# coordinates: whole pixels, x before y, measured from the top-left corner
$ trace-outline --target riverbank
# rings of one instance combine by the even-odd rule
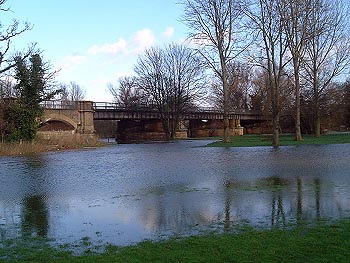
[[[146,241],[135,246],[119,247],[107,244],[106,251],[102,254],[93,254],[90,249],[86,249],[84,255],[78,256],[73,256],[73,252],[68,252],[64,250],[57,250],[45,245],[40,245],[40,241],[32,242],[30,246],[18,245],[10,241],[0,247],[0,260],[7,262],[94,262],[141,262],[145,263],[150,262],[286,262],[350,262],[350,219],[345,219],[335,223],[321,223],[312,227],[305,225],[298,226],[291,229],[255,230],[249,228],[238,234],[215,234],[207,236],[195,236],[187,238],[181,238],[157,242]],[[88,246],[88,238],[80,246]],[[76,251],[82,247],[75,247]]]
[[[51,144],[45,141],[21,142],[23,143],[0,143],[0,156],[19,156],[35,154],[53,151],[60,151],[65,150],[80,149],[86,147],[99,147],[105,144],[102,143],[96,140],[97,141],[92,141],[85,143],[75,143],[55,144]]]
[[[322,135],[321,137],[317,138],[311,135],[303,135],[303,141],[295,141],[295,135],[280,135],[280,146],[287,146],[310,145],[338,144],[350,143],[350,134],[346,133],[344,134],[330,134]],[[220,140],[223,138],[216,138],[218,141],[211,143],[206,146],[211,147],[243,147],[266,146],[272,146],[272,135],[244,135],[242,136],[237,136],[231,137],[231,142],[227,143],[224,143]]]
[[[39,141],[37,140],[32,142],[12,143],[0,143],[0,156],[18,156],[35,154],[52,151],[58,151],[76,149],[80,149],[86,147],[99,147],[105,145],[103,142],[96,140],[85,143],[72,143],[51,144],[46,141]],[[341,144],[350,143],[350,134],[347,133],[343,134],[332,134],[322,135],[321,137],[317,138],[311,135],[303,135],[303,141],[298,142],[294,140],[294,135],[280,135],[280,146],[314,145],[333,144]],[[245,135],[241,136],[237,136],[231,137],[231,143],[223,143],[221,137],[200,138],[195,140],[207,139],[216,141],[205,146],[208,147],[244,147],[267,146],[272,146],[272,135]]]

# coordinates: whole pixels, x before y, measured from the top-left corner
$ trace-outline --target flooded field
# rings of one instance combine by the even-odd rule
[[[175,235],[184,236],[214,229],[218,231],[233,230],[237,226],[243,224],[264,228],[283,227],[305,221],[312,223],[322,219],[336,219],[350,216],[350,145],[283,147],[276,149],[269,147],[241,148],[206,148],[207,141],[181,141],[172,143],[117,145],[94,149],[49,153],[27,157],[0,157],[0,240],[18,237],[35,236],[50,238],[61,244],[74,242],[87,237],[94,243],[112,243],[118,245],[128,245],[147,239],[166,238]]]

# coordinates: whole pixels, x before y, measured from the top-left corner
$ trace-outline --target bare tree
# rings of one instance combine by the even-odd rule
[[[195,51],[183,45],[175,44],[170,44],[165,49],[165,73],[167,85],[170,96],[169,104],[171,113],[170,128],[171,138],[174,138],[177,128],[180,116],[182,114],[193,108],[195,104],[203,95],[205,85],[204,68],[199,57]]]
[[[281,107],[280,103],[281,91],[281,87],[284,81],[285,68],[289,61],[286,57],[286,53],[288,48],[287,41],[284,32],[283,21],[278,11],[279,0],[256,0],[254,1],[250,1],[246,6],[246,13],[250,19],[249,27],[252,30],[259,33],[258,43],[257,44],[261,49],[261,54],[255,54],[254,60],[256,65],[263,68],[266,75],[265,83],[270,99],[271,107],[271,111],[273,119],[273,145],[278,147],[279,143],[280,117]]]
[[[72,80],[69,84],[61,83],[59,86],[61,93],[61,100],[66,101],[82,101],[85,99],[86,95],[86,90],[81,86],[75,82],[73,81]]]
[[[229,121],[228,117],[229,109],[229,95],[228,72],[227,66],[230,60],[238,58],[245,48],[238,45],[243,43],[244,35],[241,26],[242,17],[241,0],[180,0],[180,3],[184,5],[185,11],[183,18],[184,23],[188,25],[190,32],[189,36],[192,41],[198,45],[198,50],[203,57],[207,64],[215,73],[221,82],[223,91],[223,104],[224,126],[224,142],[229,142]]]
[[[228,71],[228,103],[229,111],[245,110],[249,109],[250,98],[251,78],[251,68],[245,63],[237,61],[230,61],[227,67]],[[223,91],[221,87],[222,85],[218,81],[214,81],[212,85],[212,93],[211,100],[215,107],[222,110],[224,104],[223,99]]]
[[[349,67],[350,59],[350,39],[347,30],[350,30],[346,23],[349,18],[349,9],[342,0],[311,0],[311,10],[309,16],[309,25],[311,32],[306,43],[306,51],[303,65],[304,71],[304,78],[310,88],[312,99],[312,104],[314,119],[314,132],[316,137],[320,136],[321,113],[320,112],[321,102],[326,95],[327,91],[332,81],[342,73],[345,69]]]
[[[8,76],[0,80],[0,101],[5,98],[14,98],[17,96],[16,91],[14,87],[15,87],[15,83],[13,82],[9,76]]]
[[[11,41],[17,36],[31,29],[31,25],[29,23],[25,23],[20,29],[20,24],[18,20],[14,19],[11,24],[7,26],[7,27],[1,24],[0,29],[0,75],[1,75],[12,68],[16,67],[16,63],[13,56],[10,55],[11,49]],[[5,7],[7,0],[0,0],[0,12],[11,12],[9,8]],[[34,48],[33,44],[27,51],[20,55],[26,58],[30,56]]]
[[[70,84],[70,97],[71,101],[81,101],[85,99],[86,95],[86,90],[81,86],[75,82],[73,81],[71,81]]]
[[[113,84],[109,83],[107,86],[109,91],[113,97],[113,100],[121,106],[127,108],[136,108],[142,105],[147,105],[147,98],[144,92],[138,85],[136,76],[126,76],[118,79],[118,86],[114,86]]]
[[[171,44],[164,49],[154,47],[146,50],[139,58],[134,70],[138,76],[138,84],[156,107],[160,114],[163,127],[167,139],[174,138],[180,115],[186,111],[193,103],[203,85],[203,68],[197,55],[189,48],[182,45],[175,44]]]
[[[295,99],[295,107],[296,111],[295,118],[296,138],[297,142],[302,140],[300,115],[301,117],[300,90],[301,86],[300,73],[306,50],[305,46],[311,33],[312,34],[309,21],[310,13],[312,9],[311,0],[280,0],[278,8],[279,14],[282,20],[283,29],[286,36],[288,47],[291,55],[294,77]]]

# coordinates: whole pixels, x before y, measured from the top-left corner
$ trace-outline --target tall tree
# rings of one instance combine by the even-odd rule
[[[134,69],[138,77],[138,85],[150,99],[157,109],[160,115],[164,131],[167,139],[172,139],[175,135],[180,115],[186,111],[193,104],[203,85],[203,68],[198,57],[194,51],[183,45],[171,44],[163,49],[154,47],[146,50],[145,53],[140,56]]]
[[[311,33],[309,21],[310,13],[312,8],[311,3],[312,0],[280,0],[278,7],[279,15],[281,18],[283,27],[291,57],[293,68],[295,95],[295,123],[296,141],[302,141],[301,126],[301,115],[300,92],[301,86],[300,73],[305,53],[305,46]]]
[[[175,44],[170,44],[165,49],[165,73],[168,90],[170,95],[169,100],[169,105],[171,114],[170,127],[171,138],[174,138],[179,121],[180,115],[193,108],[196,102],[202,97],[205,84],[205,80],[203,66],[199,57],[195,51],[183,45]]]
[[[306,43],[306,51],[303,65],[304,71],[303,77],[310,88],[312,99],[314,126],[314,132],[316,137],[320,137],[321,111],[320,113],[321,102],[333,80],[341,74],[345,69],[349,67],[350,59],[350,41],[347,22],[349,18],[349,9],[343,1],[339,0],[327,1],[329,0],[311,0],[311,10],[309,16],[309,25],[311,32]]]
[[[17,82],[15,89],[19,97],[11,104],[8,119],[10,130],[9,139],[14,141],[23,140],[30,141],[34,139],[36,134],[36,130],[39,124],[42,111],[40,104],[43,100],[49,99],[58,93],[50,85],[55,72],[51,72],[48,64],[43,62],[40,53],[32,54],[28,62],[25,58],[19,56],[15,58],[16,62],[15,73],[14,77]]]
[[[224,126],[224,142],[229,142],[229,120],[228,116],[229,112],[229,99],[228,66],[229,61],[238,58],[245,48],[240,46],[243,42],[244,35],[241,27],[242,15],[241,0],[180,0],[184,7],[185,11],[183,18],[184,23],[187,24],[190,31],[189,38],[198,46],[198,50],[208,65],[215,73],[221,82],[223,91],[223,104]]]
[[[280,102],[281,88],[285,81],[285,68],[288,62],[286,58],[286,53],[288,48],[287,39],[284,34],[283,21],[278,11],[279,0],[257,0],[253,1],[249,1],[246,5],[246,13],[250,19],[251,22],[249,27],[254,32],[258,32],[259,36],[257,45],[261,48],[261,54],[255,55],[254,60],[257,65],[263,68],[266,73],[265,85],[270,95],[271,109],[273,120],[273,146],[278,146],[279,144],[280,116],[281,108]]]
[[[228,71],[228,103],[229,111],[245,110],[249,110],[249,105],[251,82],[251,69],[247,63],[243,63],[239,61],[230,61],[227,67]],[[211,100],[214,105],[217,109],[222,109],[224,104],[223,101],[223,92],[220,81],[219,84],[216,78],[212,85],[212,89]]]

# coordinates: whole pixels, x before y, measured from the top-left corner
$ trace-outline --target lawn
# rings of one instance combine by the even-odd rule
[[[79,256],[73,256],[71,252],[57,250],[44,245],[34,244],[30,247],[17,245],[9,242],[0,248],[0,261],[9,262],[79,262],[134,262],[189,262],[211,262],[286,262],[350,262],[350,219],[344,219],[335,223],[321,223],[315,226],[297,226],[291,229],[258,230],[248,229],[238,234],[216,234],[205,236],[196,236],[156,242],[146,241],[134,246],[120,247],[109,245],[103,254],[93,254],[89,252]]]
[[[350,143],[350,134],[331,134],[327,135],[322,135],[321,137],[317,138],[311,135],[303,135],[303,141],[298,141],[300,142],[295,141],[294,135],[280,135],[280,146],[286,146],[309,145],[337,144]],[[231,143],[222,143],[221,138],[217,138],[218,141],[209,144],[206,146],[213,147],[243,147],[266,146],[272,146],[272,135],[246,135],[242,136],[237,136],[231,137]]]

